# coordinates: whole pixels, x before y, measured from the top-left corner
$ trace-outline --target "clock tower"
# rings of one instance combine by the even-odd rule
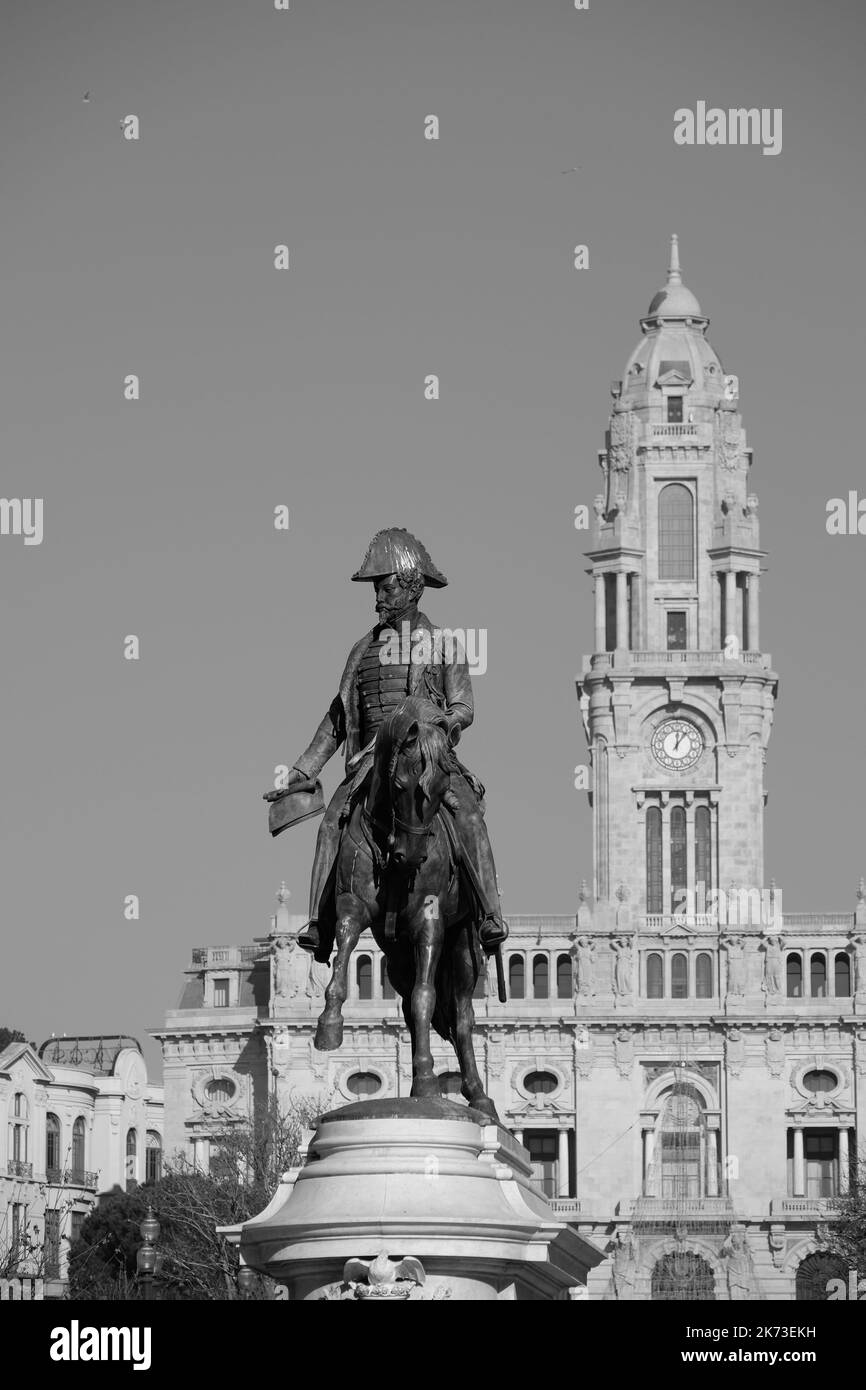
[[[759,637],[759,579],[764,552],[760,549],[756,496],[748,489],[752,458],[740,417],[738,377],[726,373],[707,337],[708,319],[681,277],[677,236],[672,237],[669,273],[640,322],[642,338],[628,360],[623,380],[612,383],[613,402],[604,450],[599,453],[604,489],[594,500],[595,528],[589,557],[595,596],[595,640],[577,685],[592,767],[595,922],[613,926],[634,912],[661,929],[672,919],[703,927],[718,889],[754,895],[764,891],[763,839],[764,767],[778,684]]]

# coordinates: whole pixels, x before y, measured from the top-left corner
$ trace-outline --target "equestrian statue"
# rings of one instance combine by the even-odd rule
[[[412,1097],[439,1095],[430,1046],[431,1027],[454,1046],[461,1071],[463,1095],[472,1107],[496,1120],[494,1104],[485,1093],[474,1056],[472,1001],[479,975],[486,975],[486,956],[495,955],[499,998],[505,1000],[501,947],[509,932],[502,916],[495,868],[484,817],[484,787],[456,757],[456,744],[473,719],[472,687],[464,649],[449,630],[436,629],[418,605],[425,587],[442,588],[448,583],[418,539],[400,527],[377,532],[353,581],[374,584],[377,623],[352,647],[337,693],[306,751],[297,759],[279,789],[267,792],[272,836],[324,808],[318,776],[332,755],[345,744],[345,776],[326,809],[319,831],[312,874],[309,920],[297,942],[325,964],[336,952],[315,1039],[317,1050],[340,1047],[350,958],[362,932],[369,927],[385,958],[388,978],[400,997],[412,1044]]]

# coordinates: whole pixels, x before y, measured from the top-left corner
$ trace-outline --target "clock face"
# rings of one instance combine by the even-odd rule
[[[703,752],[703,738],[698,728],[692,722],[682,719],[666,719],[658,726],[652,736],[651,747],[654,757],[666,769],[677,771],[687,770],[695,765]]]

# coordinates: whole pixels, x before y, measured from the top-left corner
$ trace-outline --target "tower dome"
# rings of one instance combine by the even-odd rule
[[[649,306],[644,322],[648,326],[659,320],[697,320],[707,323],[698,301],[692,292],[683,284],[679,261],[678,236],[673,234],[671,240],[670,262],[667,281],[655,294]]]

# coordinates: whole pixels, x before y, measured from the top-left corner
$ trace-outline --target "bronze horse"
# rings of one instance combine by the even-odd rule
[[[474,1020],[473,996],[479,974],[487,968],[478,935],[479,905],[461,869],[454,834],[446,819],[452,813],[443,806],[455,762],[447,718],[435,704],[420,697],[408,697],[381,725],[376,736],[371,773],[352,802],[335,869],[336,953],[314,1044],[320,1051],[340,1047],[343,1034],[342,1006],[346,998],[349,960],[363,930],[369,926],[385,956],[389,980],[400,996],[412,1044],[412,1097],[439,1096],[430,1045],[431,1026],[455,1048],[462,1078],[461,1092],[472,1107],[498,1122],[494,1104],[486,1094],[476,1064],[472,1036]]]

